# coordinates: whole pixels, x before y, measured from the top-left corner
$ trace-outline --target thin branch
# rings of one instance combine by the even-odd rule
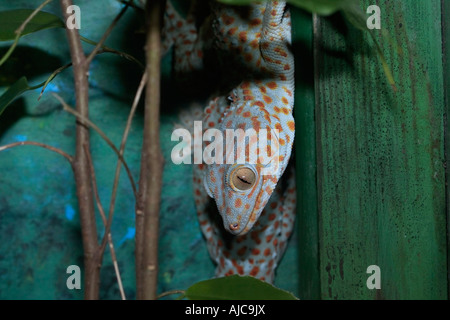
[[[119,292],[120,290],[122,300],[126,300],[125,292],[124,291],[122,282],[120,276],[119,268],[117,259],[113,245],[112,236],[110,232],[108,235],[108,241],[110,248],[111,258],[112,258],[115,271],[117,278],[119,288]]]
[[[105,52],[110,53],[116,54],[124,58],[137,64],[141,69],[145,69],[145,66],[137,59],[133,56],[125,52],[120,51],[109,47],[105,45],[101,45],[102,50],[98,50],[98,54],[105,53]],[[82,36],[80,36],[81,40],[85,42],[94,46],[98,45],[99,44],[94,41],[89,39]]]
[[[102,46],[110,34],[117,23],[129,7],[129,6],[128,2],[123,9],[122,7],[122,9],[109,26],[98,43],[96,45],[92,51],[88,56],[86,59],[87,64],[89,64]]]
[[[182,294],[180,295],[184,296],[185,292],[184,290],[173,290],[165,292],[164,292],[158,295],[156,299],[159,299],[166,296],[174,294]]]
[[[107,221],[103,207],[101,203],[96,180],[95,172],[93,164],[91,155],[85,144],[86,154],[88,158],[89,167],[92,177],[92,187],[93,187],[96,204],[105,227],[105,234],[102,241],[102,248],[98,254],[99,255],[99,259],[101,262],[103,255],[105,246],[107,241],[109,243],[109,247],[112,261],[114,266],[117,280],[122,300],[126,300],[125,294],[123,288],[122,282],[116,256],[111,234],[110,229],[111,229],[111,225],[110,221]]]
[[[47,80],[35,86],[30,88],[30,90],[32,89],[36,89],[42,87],[42,89],[39,96],[37,100],[39,101],[41,98],[46,88],[51,81],[60,73],[66,69],[72,66],[72,63],[69,63],[65,65],[60,67],[53,72],[47,79]],[[105,53],[110,53],[115,54],[130,61],[134,62],[140,66],[143,70],[145,68],[137,59],[130,55],[124,52],[123,52],[103,46],[102,49],[97,52],[97,56],[98,55]]]
[[[16,34],[20,36],[29,22],[35,17],[38,12],[42,9],[49,3],[54,0],[46,0],[33,11],[30,15],[21,25],[15,32]]]
[[[61,155],[67,159],[69,161],[72,166],[73,162],[73,157],[66,153],[60,149],[44,144],[36,142],[28,141],[22,141],[24,142],[19,142],[8,144],[9,145],[0,146],[0,152],[9,149],[19,146],[30,145],[36,146],[47,149]]]
[[[116,154],[123,165],[128,175],[135,197],[137,198],[137,194],[136,185],[130,169],[125,160],[119,151],[114,144],[100,128],[87,118],[83,116],[78,112],[72,108],[57,94],[53,93],[54,96],[59,100],[63,107],[63,109],[73,115],[84,125],[91,128],[99,134],[103,139],[111,148]]]
[[[38,88],[42,85],[42,89],[39,96],[37,100],[39,101],[41,98],[46,88],[50,81],[51,81],[60,73],[64,70],[72,66],[72,63],[69,63],[55,70],[43,84],[40,84],[40,85],[36,87]]]
[[[132,121],[135,113],[142,94],[144,88],[147,81],[147,75],[145,72],[142,77],[141,81],[136,93],[127,122],[123,135],[119,151],[120,156],[123,157],[125,147],[131,126]],[[116,168],[114,180],[113,185],[113,189],[110,202],[110,206],[108,218],[108,224],[112,218],[114,213],[117,191],[121,168],[120,162],[118,162]],[[135,191],[135,198],[137,202],[137,191]]]

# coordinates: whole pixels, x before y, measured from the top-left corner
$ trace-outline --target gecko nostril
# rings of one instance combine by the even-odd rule
[[[229,227],[232,231],[233,229],[233,231],[238,229],[239,228],[239,224],[237,223],[233,223],[235,224],[230,224]]]

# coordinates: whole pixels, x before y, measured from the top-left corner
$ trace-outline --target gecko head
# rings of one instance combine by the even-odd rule
[[[221,216],[225,230],[235,235],[243,235],[250,231],[257,221],[275,188],[282,171],[279,164],[278,137],[275,132],[270,130],[269,123],[265,117],[264,112],[255,112],[255,108],[248,105],[233,109],[225,115],[220,124],[219,129],[223,135],[225,146],[221,152],[224,156],[223,163],[213,163],[208,165],[204,178],[204,185],[209,195],[214,198]]]

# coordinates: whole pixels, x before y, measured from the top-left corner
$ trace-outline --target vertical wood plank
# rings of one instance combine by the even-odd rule
[[[443,41],[443,59],[444,81],[444,90],[445,112],[445,137],[446,141],[445,145],[446,161],[446,177],[447,185],[446,183],[447,191],[446,189],[447,221],[450,222],[450,189],[447,182],[450,180],[450,169],[449,165],[450,153],[450,129],[449,124],[450,102],[450,0],[441,0],[442,6],[442,19]],[[447,272],[448,290],[449,296],[450,294],[450,224],[447,223],[447,264],[448,268]]]
[[[447,264],[444,153],[444,88],[442,54],[441,2],[437,0],[422,1],[410,0],[380,0],[376,2],[381,9],[382,26],[390,36],[390,42],[379,33],[378,40],[393,72],[398,89],[397,93],[388,85],[374,46],[368,35],[351,27],[338,15],[326,19],[320,18],[315,22],[316,99],[320,264],[322,299],[447,299]],[[366,271],[370,265],[379,265],[381,272],[381,289],[367,289],[366,282],[369,276]],[[374,2],[361,0],[361,7],[365,9]]]
[[[320,291],[319,259],[318,250],[318,227],[317,204],[316,165],[314,101],[314,78],[312,46],[312,15],[292,6],[291,11],[292,16],[293,46],[296,62],[295,79],[296,77],[295,106],[294,110],[296,122],[295,153],[297,189],[297,213],[299,264],[299,295],[301,299],[320,299]]]

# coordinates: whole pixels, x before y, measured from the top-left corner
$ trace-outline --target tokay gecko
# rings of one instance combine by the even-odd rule
[[[293,144],[295,128],[293,115],[294,91],[294,59],[291,50],[291,25],[289,12],[284,1],[271,1],[242,6],[232,6],[210,1],[208,14],[201,13],[207,3],[200,1],[194,1],[186,18],[182,18],[168,1],[164,18],[163,41],[164,51],[174,45],[174,71],[180,78],[190,73],[205,71],[215,76],[212,81],[216,86],[204,111],[190,112],[191,118],[184,116],[184,123],[192,128],[193,117],[202,120],[202,134],[209,128],[218,129],[226,137],[228,129],[252,129],[256,132],[267,129],[266,150],[261,150],[256,138],[244,138],[245,151],[235,143],[230,150],[216,151],[215,157],[221,156],[225,158],[245,152],[245,159],[242,163],[221,162],[194,164],[193,172],[194,194],[200,228],[205,237],[210,256],[217,265],[216,276],[249,275],[271,283],[278,263],[284,252],[294,225],[296,200],[294,171],[289,162]],[[194,147],[203,149],[213,141],[203,138],[207,142],[194,143]],[[249,150],[256,150],[257,160],[255,164],[249,160],[254,154]],[[275,169],[263,171],[269,167]]]

